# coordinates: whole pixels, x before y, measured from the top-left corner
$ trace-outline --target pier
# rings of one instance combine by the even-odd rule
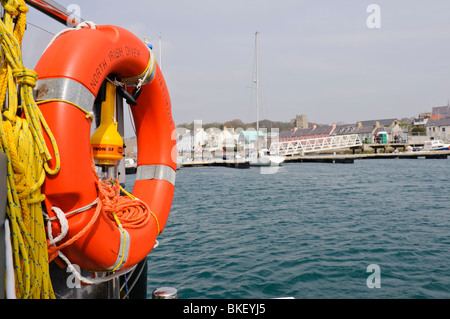
[[[428,151],[406,152],[378,153],[347,154],[338,154],[334,155],[332,154],[320,155],[298,156],[286,157],[285,162],[306,162],[329,163],[354,163],[354,160],[371,159],[416,159],[420,158],[431,159],[447,159],[450,154],[450,150],[446,151]]]
[[[361,150],[361,151],[366,147],[373,149],[376,154],[380,152],[377,152],[382,149],[385,154],[388,148],[393,148],[394,150],[401,149],[405,152],[407,147],[411,145],[407,143],[371,143],[369,144],[365,144],[358,146],[353,147],[349,148],[352,149],[354,155],[356,152],[356,150]]]
[[[447,159],[450,154],[450,150],[445,151],[427,151],[380,153],[345,154],[331,154],[295,156],[287,156],[285,159],[285,163],[329,163],[352,164],[355,160],[374,159],[417,159],[421,158],[428,159]],[[181,163],[181,167],[192,167],[217,166],[235,168],[250,168],[250,165],[248,161],[219,160],[217,161],[197,161]]]
[[[250,164],[248,161],[238,160],[240,161],[228,160],[214,160],[212,161],[201,161],[183,162],[181,163],[181,167],[194,167],[215,166],[226,167],[235,168],[250,168]]]

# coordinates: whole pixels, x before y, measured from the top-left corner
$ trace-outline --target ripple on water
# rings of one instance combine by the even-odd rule
[[[297,298],[450,298],[450,274],[448,270],[450,251],[447,177],[450,172],[449,160],[367,160],[348,165],[304,163],[285,164],[278,174],[259,174],[258,169],[241,170],[226,168],[184,168],[178,172],[173,206],[166,228],[158,239],[161,245],[149,254],[149,292],[156,287],[170,285],[178,288],[180,298],[268,298],[290,296]],[[378,264],[381,272],[381,289],[369,289],[366,284],[369,264]]]

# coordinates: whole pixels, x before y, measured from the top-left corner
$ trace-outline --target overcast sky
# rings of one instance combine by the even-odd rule
[[[374,0],[370,1],[356,0],[229,0],[225,1],[205,0],[131,0],[127,1],[105,0],[58,0],[64,6],[79,4],[82,18],[100,24],[113,24],[125,27],[140,37],[149,36],[158,57],[158,37],[162,38],[162,68],[171,97],[173,117],[176,123],[190,122],[197,119],[206,122],[222,122],[238,118],[246,122],[256,121],[255,92],[253,88],[254,41],[255,31],[259,33],[260,119],[287,121],[299,114],[306,114],[310,121],[325,124],[336,122],[354,123],[359,120],[411,117],[439,105],[447,105],[450,93],[450,0]],[[51,21],[41,13],[31,9],[27,21],[54,33],[64,28],[62,24]],[[366,21],[373,12],[367,13],[369,4],[377,4],[380,9],[380,28],[369,28]],[[48,34],[34,47],[45,46],[52,35]]]

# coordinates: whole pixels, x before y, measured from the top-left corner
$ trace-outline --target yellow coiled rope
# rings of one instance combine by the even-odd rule
[[[37,73],[22,66],[21,44],[26,24],[26,13],[28,9],[23,0],[1,0],[5,13],[4,21],[0,21],[0,38],[3,58],[0,73],[0,106],[3,105],[0,127],[1,140],[0,149],[8,156],[7,179],[7,212],[11,227],[11,242],[12,246],[17,298],[55,298],[50,278],[46,236],[41,203],[45,197],[41,192],[41,186],[45,179],[45,174],[56,174],[59,170],[60,163],[57,146],[55,140],[34,100],[32,90],[37,79]],[[44,139],[44,130],[50,140],[55,154],[55,167],[51,169],[48,163],[52,158]],[[20,106],[18,94],[20,94]]]

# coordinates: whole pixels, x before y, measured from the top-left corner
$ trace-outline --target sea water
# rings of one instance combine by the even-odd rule
[[[182,168],[178,171],[172,209],[163,233],[158,237],[159,245],[148,255],[148,292],[163,285],[178,288],[179,298],[247,298],[251,299],[289,297],[301,299],[320,298],[450,298],[450,205],[449,194],[450,160],[438,159],[373,159],[356,161],[352,164],[302,163],[286,163],[276,171],[263,171],[259,168],[241,169],[221,167]],[[127,175],[127,189],[132,190],[135,175]]]

